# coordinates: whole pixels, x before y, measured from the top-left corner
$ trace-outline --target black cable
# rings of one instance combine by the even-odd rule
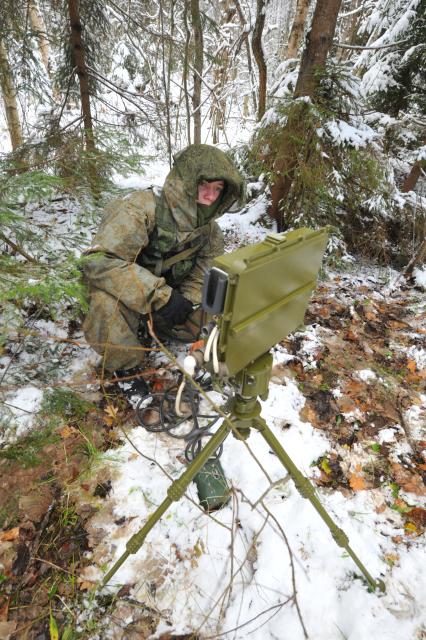
[[[163,432],[176,439],[186,440],[185,457],[188,462],[192,461],[201,450],[202,446],[202,439],[212,435],[210,429],[220,417],[218,414],[205,414],[199,413],[200,398],[198,393],[192,385],[184,389],[180,401],[190,406],[190,414],[181,417],[176,414],[175,407],[178,384],[160,393],[153,393],[140,400],[136,408],[136,413],[142,427],[151,432],[158,433]],[[183,433],[173,432],[186,422],[190,423],[191,428]],[[223,449],[222,444],[212,457],[216,459],[220,457]],[[200,426],[199,419],[211,420],[206,426]],[[210,388],[210,379],[206,379],[202,385]]]

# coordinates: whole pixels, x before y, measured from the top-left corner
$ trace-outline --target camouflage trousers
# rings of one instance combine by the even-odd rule
[[[111,372],[120,369],[127,369],[143,365],[146,349],[139,340],[138,334],[142,316],[129,308],[112,296],[101,290],[91,292],[90,307],[83,325],[83,330],[88,343],[102,358],[102,368]],[[198,308],[190,317],[185,325],[175,328],[172,335],[165,335],[164,329],[154,315],[154,330],[161,339],[172,337],[185,342],[192,342],[198,339],[200,329],[204,320],[202,311]]]

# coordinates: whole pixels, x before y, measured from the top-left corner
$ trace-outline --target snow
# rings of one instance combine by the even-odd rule
[[[359,123],[355,126],[354,126],[343,120],[332,120],[325,123],[323,128],[316,130],[320,138],[324,130],[330,136],[336,144],[348,144],[356,148],[364,147],[375,139],[377,135],[368,125]]]
[[[380,429],[378,436],[378,442],[382,444],[382,443],[386,443],[393,442],[395,439],[395,429],[391,428]]]
[[[242,211],[237,213],[227,213],[219,218],[218,223],[228,240],[227,244],[229,249],[233,249],[241,245],[251,244],[263,240],[267,234],[274,229],[268,229],[262,225],[260,219],[266,214],[267,202],[265,196],[261,195],[249,207]]]
[[[374,371],[373,371],[369,369],[364,369],[366,370],[357,370],[356,374],[361,380],[366,381],[372,381],[376,379],[377,377]]]
[[[279,461],[259,433],[253,431],[246,444],[229,436],[221,460],[232,489],[231,504],[209,517],[201,511],[193,483],[180,503],[174,503],[149,535],[141,550],[126,561],[105,591],[115,594],[121,584],[131,585],[130,595],[134,600],[159,612],[160,621],[153,638],[163,633],[185,634],[200,628],[201,637],[216,636],[261,640],[305,637],[294,600],[292,560],[299,608],[310,638],[317,640],[364,640],[372,635],[379,640],[419,640],[425,617],[426,584],[421,539],[411,539],[397,546],[391,538],[404,533],[399,513],[378,510],[375,490],[346,494],[321,487],[315,491],[335,521],[349,536],[351,544],[373,576],[385,578],[387,594],[368,593],[353,562],[337,545],[309,501],[301,497]],[[83,577],[96,581],[121,556],[130,537],[139,531],[152,511],[161,503],[172,480],[183,472],[182,443],[165,435],[149,434],[139,426],[128,430],[128,437],[140,453],[128,442],[106,454],[104,463],[112,479],[112,493],[97,509],[89,524],[100,535],[86,559],[90,564]],[[279,384],[270,384],[268,399],[262,403],[262,416],[300,470],[309,478],[318,475],[313,463],[330,451],[328,435],[299,418],[306,400],[293,380],[286,378]],[[361,148],[375,141],[389,127],[399,127],[398,135],[415,142],[415,135],[389,115],[376,113],[347,121],[335,118],[316,132],[331,139],[333,143]],[[238,245],[259,242],[270,230],[263,222],[268,201],[263,193],[240,212],[225,214],[219,221],[230,251]],[[6,396],[17,437],[31,429],[42,399],[43,390],[28,384]],[[145,173],[114,174],[114,185],[125,190],[161,185],[170,167],[155,154],[144,165]],[[88,389],[95,386],[88,376],[100,360],[77,333],[78,347],[66,364],[65,383],[77,380]],[[391,63],[383,63],[380,53],[364,52],[359,62],[372,60],[361,84],[364,95],[390,85]],[[59,205],[72,210],[59,238],[48,238],[50,251],[81,250],[90,233],[86,227],[73,248],[67,236],[78,220],[78,213],[66,202]],[[322,344],[316,327],[312,325],[293,335],[303,344],[303,369],[317,368],[316,355]],[[403,432],[401,425],[379,430],[377,443],[390,445],[394,462],[410,452],[409,444],[396,441]],[[422,404],[406,408],[403,416],[412,434],[419,438],[424,433],[426,396],[421,397]],[[67,323],[37,320],[33,328],[39,337],[51,341],[68,338]],[[276,97],[289,96],[289,84],[295,85],[297,70],[288,71],[288,63],[283,63],[284,78],[278,80],[272,93]],[[378,275],[355,264],[354,270],[341,278],[348,288]],[[342,462],[352,469],[373,457],[370,451],[357,447]],[[385,44],[402,34],[408,23],[406,16],[385,32],[374,44]],[[397,289],[401,274],[384,268],[381,291],[387,294]],[[116,53],[115,80],[131,85],[129,77],[119,61],[129,52],[125,47]],[[426,366],[426,351],[418,345],[406,350],[419,371]],[[273,107],[264,114],[262,127],[285,121]],[[378,376],[370,369],[360,368],[352,375],[373,385]],[[97,599],[87,598],[79,615],[80,625],[89,618]],[[294,358],[280,346],[274,352],[274,364],[286,364]],[[417,286],[426,289],[426,267],[418,267],[412,272]],[[384,211],[384,203],[376,195],[364,203],[373,210]],[[24,351],[19,363],[33,365],[37,356]],[[343,416],[354,425],[363,414],[359,409]],[[34,213],[34,218],[51,224],[51,215],[42,210]],[[115,637],[108,618],[101,640]],[[413,150],[412,160],[425,158],[425,146]],[[371,14],[369,30],[380,21],[380,11]],[[410,197],[396,193],[402,210]],[[61,353],[48,353],[51,362],[64,360]],[[1,144],[8,148],[8,139],[0,130]],[[343,394],[337,386],[331,391],[335,399]],[[143,77],[136,75],[132,85],[143,84]],[[10,361],[9,354],[0,359],[4,368]],[[395,558],[391,567],[385,558],[391,555]],[[334,176],[338,185],[342,177],[335,171]],[[344,262],[356,259],[345,255]]]
[[[12,423],[15,427],[14,433],[8,433],[8,441],[20,437],[24,436],[33,425],[34,416],[39,409],[43,396],[42,391],[36,387],[28,385],[20,389],[15,393],[6,396],[6,405],[10,410],[12,418]]]
[[[264,474],[239,441],[232,438],[226,442],[222,463],[238,500],[238,527],[230,505],[214,515],[216,522],[204,515],[186,499],[173,505],[137,554],[122,567],[108,589],[114,592],[119,584],[135,584],[132,596],[167,613],[169,633],[184,634],[200,626],[205,634],[225,633],[240,626],[233,638],[253,637],[258,640],[281,637],[282,629],[292,638],[304,638],[294,602],[286,603],[293,593],[289,549],[292,553],[300,610],[310,636],[321,640],[341,638],[341,633],[352,640],[363,640],[367,631],[384,640],[410,637],[422,619],[421,599],[426,589],[415,545],[401,553],[390,588],[385,596],[368,593],[362,583],[351,578],[356,566],[336,546],[328,530],[311,505],[298,494],[292,483],[278,484],[256,505],[268,485]],[[113,455],[123,458],[114,483],[114,517],[132,518],[130,525],[119,529],[103,521],[105,547],[113,545],[115,560],[124,551],[126,540],[140,528],[149,513],[165,496],[169,480],[157,467],[162,466],[175,476],[179,469],[174,459],[178,447],[136,428],[130,437],[143,455],[155,460],[155,464],[137,456],[128,444]],[[351,498],[335,492],[321,495],[325,507],[349,536],[352,546],[375,577],[386,573],[387,567],[382,558],[390,548],[385,515],[376,513],[371,495],[361,492]],[[284,387],[272,385],[269,400],[263,403],[263,415],[294,461],[309,475],[309,463],[327,450],[327,439],[299,419],[298,412],[304,401],[296,386],[290,382]],[[261,435],[251,434],[248,445],[274,482],[285,475],[277,458],[271,455]],[[153,564],[164,569],[167,577],[153,597],[147,590],[147,582],[153,574]],[[226,604],[225,619],[220,623],[220,606]],[[384,538],[370,531],[382,528]],[[156,637],[166,628],[163,622],[158,628]],[[229,586],[231,570],[234,576],[231,592]],[[177,563],[174,556],[178,550],[181,560]],[[290,548],[283,539],[281,528],[285,533]],[[199,555],[192,555],[197,546]],[[416,585],[414,597],[411,585]]]
[[[420,267],[422,268],[416,267],[413,271],[413,276],[416,282],[416,284],[426,290],[426,266]]]
[[[298,606],[309,636],[318,640],[340,640],[343,635],[351,640],[364,640],[368,632],[381,640],[414,637],[424,619],[422,605],[426,587],[420,560],[421,545],[415,541],[395,552],[392,536],[404,534],[398,513],[377,510],[379,496],[372,490],[349,495],[317,489],[320,500],[338,526],[349,536],[350,544],[375,579],[382,576],[387,586],[387,594],[369,593],[361,580],[353,578],[359,573],[352,561],[335,543],[329,531],[311,504],[299,494],[277,458],[258,432],[252,432],[247,444],[228,436],[221,459],[226,476],[232,487],[232,503],[210,517],[199,510],[194,484],[189,486],[186,497],[171,506],[137,553],[125,562],[106,589],[113,594],[121,584],[132,584],[131,597],[158,610],[161,620],[153,637],[166,632],[178,635],[200,629],[205,636],[221,634],[243,639],[274,640],[285,635],[297,640],[305,637],[294,600],[293,578],[296,584]],[[103,530],[103,541],[92,557],[96,562],[85,574],[85,578],[99,580],[102,574],[96,565],[110,566],[124,553],[127,540],[141,528],[149,515],[164,499],[170,482],[181,474],[184,468],[177,458],[181,452],[181,443],[164,435],[149,434],[138,426],[128,436],[141,455],[128,443],[111,453],[114,471],[112,498],[112,521],[126,518],[125,524],[118,526],[100,514],[95,517],[95,526]],[[329,450],[329,441],[323,433],[299,419],[305,400],[294,381],[287,379],[285,385],[270,384],[268,399],[262,403],[262,415],[298,468],[310,478],[313,474],[311,464]],[[318,345],[313,329],[298,334],[304,338],[304,350],[314,353]],[[357,447],[348,462],[355,469],[357,462],[372,455]],[[379,442],[395,442],[395,429],[381,429]],[[286,362],[291,358],[281,347],[274,351],[274,364]],[[366,369],[355,372],[363,380],[373,380],[374,373]],[[407,414],[407,420],[418,420],[419,413],[414,406]],[[404,447],[395,446],[395,459],[404,452]],[[385,560],[388,556],[395,558],[392,568]]]
[[[195,484],[188,486],[187,497],[172,505],[150,533],[141,549],[124,563],[105,590],[115,595],[120,585],[130,585],[130,598],[158,612],[160,621],[153,638],[163,633],[186,634],[198,629],[205,636],[221,634],[238,639],[275,640],[283,637],[302,639],[304,635],[294,598],[293,577],[296,585],[298,607],[309,637],[319,640],[364,640],[369,633],[380,640],[415,638],[425,620],[422,607],[426,594],[421,541],[414,539],[396,547],[392,537],[405,534],[399,513],[379,509],[375,490],[346,494],[320,487],[314,490],[335,522],[348,534],[351,545],[374,578],[385,579],[387,594],[369,593],[353,561],[336,544],[326,526],[309,501],[301,497],[286,472],[259,432],[253,430],[246,444],[230,436],[226,440],[221,461],[232,490],[231,504],[208,517],[199,507]],[[169,486],[183,471],[181,442],[163,434],[151,434],[139,426],[128,430],[129,442],[105,454],[104,464],[111,478],[112,491],[87,524],[94,540],[81,578],[98,582],[105,571],[124,553],[128,539],[140,530],[150,514],[164,500]],[[319,472],[312,464],[331,450],[327,434],[299,417],[306,400],[293,380],[285,377],[281,384],[270,384],[268,399],[262,403],[262,416],[296,465],[310,479]],[[257,242],[269,231],[262,223],[267,201],[262,193],[249,208],[223,216],[219,222],[228,240],[228,249],[240,243]],[[11,409],[20,435],[29,429],[40,406],[42,391],[28,384],[6,398],[20,409]],[[342,302],[352,297],[343,290],[370,281],[378,284],[389,283],[380,290],[392,293],[397,287],[398,273],[388,269],[377,271],[356,266],[354,273],[342,274]],[[75,335],[79,348],[67,365],[66,383],[77,379],[86,386],[85,376],[100,360],[85,344],[80,333]],[[317,367],[315,357],[321,346],[319,327],[311,324],[293,335],[301,344],[304,368]],[[159,164],[145,174],[115,181],[124,188],[139,188],[160,180],[167,172],[167,166]],[[393,461],[409,452],[409,447],[396,442],[402,427],[381,429],[377,441],[391,446]],[[419,436],[425,422],[426,397],[422,395],[422,406],[412,405],[403,415],[412,433]],[[34,328],[43,337],[67,338],[67,325],[39,319]],[[352,469],[374,456],[359,445],[350,454],[342,448],[343,464]],[[78,615],[81,630],[96,608],[89,597]],[[274,350],[274,365],[289,363],[294,357],[281,346]],[[361,367],[352,374],[364,382],[375,382],[375,372]],[[418,368],[424,365],[424,351],[418,346],[408,352]],[[101,640],[114,638],[113,625],[107,616]],[[345,417],[355,422],[361,415],[355,412]],[[32,354],[22,354],[22,360],[32,362]],[[341,392],[337,387],[332,392],[336,399]],[[395,558],[391,567],[386,558]]]
[[[405,418],[410,430],[412,437],[422,440],[426,434],[426,413],[425,409],[417,405],[414,405],[408,409],[405,414]],[[423,395],[422,398],[423,404],[426,399],[426,395]]]
[[[161,159],[158,159],[150,162],[147,165],[143,174],[137,173],[129,174],[125,177],[120,174],[115,173],[112,178],[117,187],[124,189],[145,189],[155,185],[162,185],[170,169]]]

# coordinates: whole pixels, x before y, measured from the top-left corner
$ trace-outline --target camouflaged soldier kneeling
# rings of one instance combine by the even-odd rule
[[[217,148],[207,145],[191,145],[175,156],[174,165],[166,179],[162,190],[152,189],[137,191],[113,202],[107,207],[104,218],[88,252],[91,256],[83,268],[90,292],[90,308],[83,327],[87,341],[103,358],[102,366],[111,375],[129,380],[119,386],[132,404],[148,394],[148,387],[142,376],[143,364],[143,351],[137,334],[142,316],[152,312],[155,325],[171,328],[184,324],[197,304],[201,303],[201,289],[205,273],[209,268],[214,257],[223,253],[223,239],[221,231],[215,220],[243,195],[243,179],[227,156]]]

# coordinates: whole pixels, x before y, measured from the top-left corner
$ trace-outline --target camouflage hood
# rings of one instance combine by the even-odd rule
[[[174,165],[165,180],[161,200],[162,209],[167,207],[175,223],[181,238],[183,234],[192,232],[198,225],[197,205],[196,201],[198,183],[202,180],[224,180],[226,187],[213,217],[217,218],[230,208],[235,201],[243,199],[244,182],[242,177],[224,152],[212,146],[203,144],[189,146],[174,156]]]

